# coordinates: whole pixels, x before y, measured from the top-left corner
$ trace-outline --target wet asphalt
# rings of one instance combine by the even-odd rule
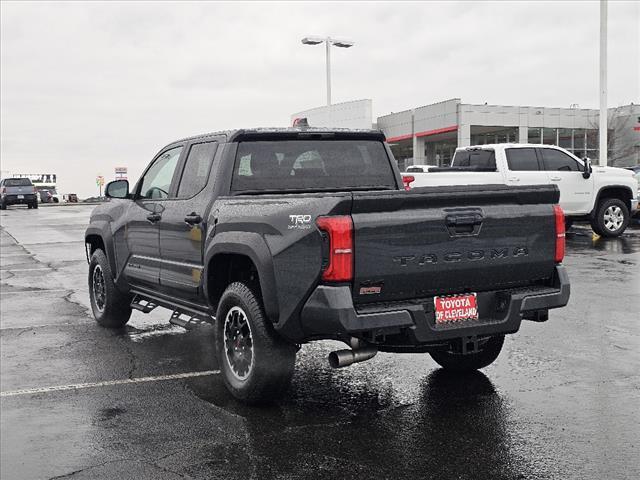
[[[572,283],[570,306],[552,312],[547,323],[524,322],[518,334],[508,336],[499,360],[481,372],[463,376],[446,374],[425,354],[379,354],[373,360],[338,371],[329,369],[326,355],[341,344],[324,342],[303,346],[298,356],[294,381],[285,399],[269,408],[248,408],[231,399],[217,373],[209,325],[190,331],[168,324],[169,311],[158,309],[147,316],[135,311],[125,331],[111,331],[96,326],[89,313],[83,233],[92,207],[83,205],[34,209],[12,208],[0,214],[0,305],[1,479],[91,478],[148,479],[208,478],[223,479],[363,478],[490,479],[640,479],[640,229],[636,227],[619,239],[597,239],[586,226],[575,226],[568,235],[567,265]],[[162,379],[165,375],[214,371],[194,378]],[[48,387],[95,383],[90,387],[53,390]],[[112,381],[146,378],[150,381],[108,384]]]

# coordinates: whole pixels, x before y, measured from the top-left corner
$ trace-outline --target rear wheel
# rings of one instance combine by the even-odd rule
[[[431,356],[439,365],[448,370],[455,371],[470,371],[483,368],[494,362],[500,354],[504,341],[504,335],[489,337],[480,347],[478,352],[465,354],[459,353],[452,351],[436,351],[430,352]]]
[[[296,347],[278,336],[264,314],[261,301],[252,288],[241,282],[236,282],[229,285],[223,294],[218,307],[216,318],[215,339],[218,363],[226,386],[233,396],[244,402],[254,404],[271,402],[281,396],[289,385],[294,371]]]
[[[38,208],[38,204],[37,201],[35,201],[31,204],[31,208],[36,209]]]
[[[5,202],[0,202],[0,210],[6,210],[7,208],[7,206]]]
[[[130,295],[124,293],[119,290],[113,281],[113,277],[107,257],[102,250],[97,249],[92,253],[89,269],[89,275],[88,280],[91,305],[94,317],[101,326],[109,328],[121,328],[128,322],[132,311],[130,305],[131,299]]]
[[[608,198],[601,201],[591,222],[591,225],[594,232],[601,236],[610,237],[618,237],[625,231],[629,223],[630,216],[629,211],[626,205],[622,200],[615,198]]]

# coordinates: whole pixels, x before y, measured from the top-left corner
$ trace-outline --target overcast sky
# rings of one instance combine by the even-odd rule
[[[82,197],[96,194],[95,177],[99,173],[112,180],[114,166],[129,166],[130,180],[135,180],[159,148],[173,140],[194,134],[239,127],[288,125],[290,113],[325,103],[324,48],[301,45],[300,38],[313,34],[350,38],[357,43],[353,48],[332,50],[333,103],[364,98],[373,98],[374,117],[455,97],[465,102],[514,105],[598,107],[599,2],[448,2],[394,3],[161,3],[147,2],[1,3],[1,158],[3,171],[58,173],[59,193],[76,192]],[[640,2],[609,1],[609,106],[640,102]]]

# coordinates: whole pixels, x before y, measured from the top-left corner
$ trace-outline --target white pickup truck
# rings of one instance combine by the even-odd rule
[[[568,226],[575,220],[588,220],[596,233],[602,236],[613,237],[621,235],[627,227],[631,216],[638,207],[638,183],[631,171],[620,168],[595,166],[587,159],[581,160],[562,148],[550,145],[530,144],[496,144],[457,148],[450,167],[430,169],[427,173],[411,172],[403,173],[405,184],[413,188],[429,186],[458,185],[499,184],[513,185],[556,184],[560,191],[560,205],[564,212]]]

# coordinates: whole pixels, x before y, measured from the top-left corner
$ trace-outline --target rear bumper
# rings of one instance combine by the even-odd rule
[[[1,200],[5,205],[26,204],[32,203],[37,201],[36,194],[20,194],[25,198],[18,198],[18,195],[8,194],[3,196]]]
[[[541,321],[546,320],[547,310],[565,306],[568,302],[570,294],[569,278],[563,266],[557,266],[552,286],[531,287],[478,293],[479,320],[458,322],[452,325],[436,325],[432,298],[400,303],[356,309],[353,304],[350,287],[346,286],[318,286],[301,311],[301,325],[308,339],[356,337],[378,344],[401,347],[432,345],[467,336],[487,336],[514,333],[518,331],[523,318]]]

